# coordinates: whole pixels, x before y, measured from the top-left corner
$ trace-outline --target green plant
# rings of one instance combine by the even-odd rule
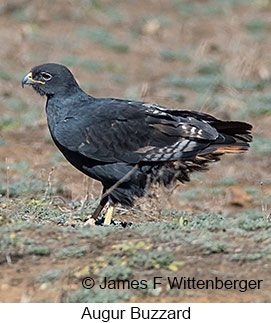
[[[72,246],[63,247],[57,250],[54,257],[62,259],[73,257],[77,257],[76,258],[80,257],[84,255],[88,249],[88,247],[86,246],[82,246],[70,245]]]
[[[65,269],[59,268],[54,268],[56,269],[51,269],[41,273],[39,275],[36,280],[40,283],[43,283],[50,282],[57,279],[63,274],[64,270]]]
[[[99,281],[103,281],[105,276],[107,279],[114,280],[122,280],[130,278],[133,274],[133,273],[132,269],[123,265],[107,265],[109,266],[100,269],[99,274]]]

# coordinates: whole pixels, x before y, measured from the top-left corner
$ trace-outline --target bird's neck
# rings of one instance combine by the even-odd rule
[[[75,111],[77,111],[79,106],[88,104],[95,99],[84,92],[83,90],[79,89],[81,91],[74,92],[64,96],[62,95],[47,95],[46,107],[46,111],[48,123],[50,128],[62,121],[66,118],[74,114]]]
[[[48,100],[63,100],[70,99],[76,97],[78,101],[78,99],[83,98],[88,96],[79,86],[67,87],[69,86],[64,86],[60,89],[59,89],[57,93],[46,93],[47,99]]]

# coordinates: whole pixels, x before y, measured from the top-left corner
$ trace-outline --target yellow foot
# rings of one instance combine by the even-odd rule
[[[115,209],[114,206],[109,206],[108,210],[107,211],[105,216],[104,225],[110,225],[111,223],[111,221],[113,216],[114,210]]]
[[[84,223],[85,227],[87,225],[95,226],[95,222],[96,220],[92,218],[90,218]]]

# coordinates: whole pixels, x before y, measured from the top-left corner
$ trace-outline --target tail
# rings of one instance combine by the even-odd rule
[[[240,153],[244,152],[248,150],[250,146],[249,142],[253,141],[251,133],[252,127],[250,124],[244,122],[232,121],[226,121],[216,120],[210,124],[216,129],[219,134],[218,138],[212,143],[198,154],[198,156],[202,156],[211,154],[214,155],[220,155],[226,153]]]
[[[220,156],[226,153],[242,153],[247,151],[253,138],[251,134],[252,127],[249,123],[234,121],[223,121],[215,119],[214,121],[209,123],[217,130],[219,135],[217,139],[208,146],[199,151],[193,160],[188,162],[184,162],[187,171],[179,173],[177,179],[181,181],[181,182],[189,180],[189,173],[196,171],[203,171],[208,170],[208,164],[220,160]],[[178,167],[178,171],[180,170]]]

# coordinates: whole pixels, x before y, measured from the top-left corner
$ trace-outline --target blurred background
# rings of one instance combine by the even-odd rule
[[[55,62],[67,65],[72,71],[82,88],[92,96],[126,98],[156,103],[174,109],[192,109],[209,113],[219,118],[242,120],[254,124],[254,139],[250,152],[237,156],[225,156],[206,173],[195,174],[190,184],[180,185],[171,191],[155,188],[153,199],[145,198],[131,210],[118,209],[116,219],[141,223],[165,221],[179,221],[179,217],[213,213],[233,218],[238,214],[256,221],[262,221],[268,225],[271,202],[271,51],[271,0],[147,0],[79,0],[75,1],[1,0],[0,6],[0,226],[25,223],[42,224],[54,227],[82,224],[87,215],[91,213],[100,195],[100,184],[87,178],[65,161],[52,142],[48,133],[44,108],[45,99],[40,97],[29,88],[21,89],[21,79],[33,66],[47,62]],[[2,243],[3,250],[19,247],[8,239]],[[85,199],[89,205],[83,213],[78,211]],[[5,230],[11,235],[14,229]]]

